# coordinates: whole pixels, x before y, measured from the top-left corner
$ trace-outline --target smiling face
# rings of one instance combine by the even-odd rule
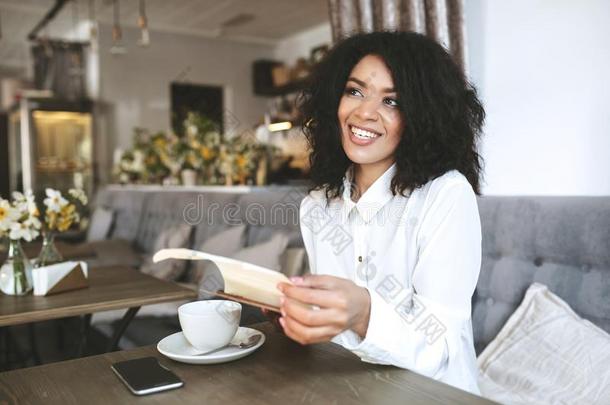
[[[347,80],[344,93],[339,103],[338,114],[343,149],[351,161],[362,166],[369,165],[385,169],[389,167],[394,161],[394,152],[400,141],[404,125],[391,73],[382,58],[376,55],[367,55],[354,66]]]

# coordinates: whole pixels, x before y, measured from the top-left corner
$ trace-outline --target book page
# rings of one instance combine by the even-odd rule
[[[153,262],[169,259],[202,260],[210,260],[214,262],[220,271],[225,283],[224,293],[241,297],[275,308],[279,308],[280,304],[280,298],[283,294],[277,289],[277,284],[281,282],[292,284],[288,278],[283,274],[277,271],[238,260],[189,249],[162,249],[153,256]]]

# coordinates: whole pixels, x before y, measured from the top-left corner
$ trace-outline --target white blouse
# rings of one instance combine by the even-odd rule
[[[349,329],[331,340],[350,350],[366,362],[395,365],[430,377],[478,395],[476,357],[474,349],[471,319],[471,300],[479,275],[481,260],[481,228],[475,193],[465,177],[458,171],[452,170],[416,189],[407,197],[391,194],[390,185],[397,168],[395,163],[366,190],[356,204],[350,199],[351,168],[345,173],[343,198],[332,199],[327,206],[323,190],[313,191],[301,201],[300,226],[312,273],[346,278],[367,289],[372,300],[367,336],[363,339]]]

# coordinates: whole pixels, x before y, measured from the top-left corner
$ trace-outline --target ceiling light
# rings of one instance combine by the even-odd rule
[[[143,46],[148,46],[150,43],[150,36],[149,32],[145,6],[145,0],[139,0],[139,14],[137,23],[139,28],[141,29],[141,36],[139,42],[138,40],[138,45]]]
[[[112,36],[113,44],[109,52],[116,55],[126,54],[126,48],[121,44],[122,36],[122,31],[120,25],[120,13],[119,4],[118,0],[113,0],[113,19]]]

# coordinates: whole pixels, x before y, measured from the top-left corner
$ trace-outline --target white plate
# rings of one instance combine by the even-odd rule
[[[157,348],[160,353],[176,361],[192,364],[213,364],[227,362],[242,358],[257,350],[265,341],[265,335],[261,332],[252,328],[240,327],[239,328],[231,343],[244,341],[253,335],[261,335],[261,339],[255,346],[245,349],[241,349],[237,347],[226,347],[213,352],[209,354],[196,354],[197,350],[187,341],[182,332],[178,332],[168,336],[163,339],[158,343]]]

